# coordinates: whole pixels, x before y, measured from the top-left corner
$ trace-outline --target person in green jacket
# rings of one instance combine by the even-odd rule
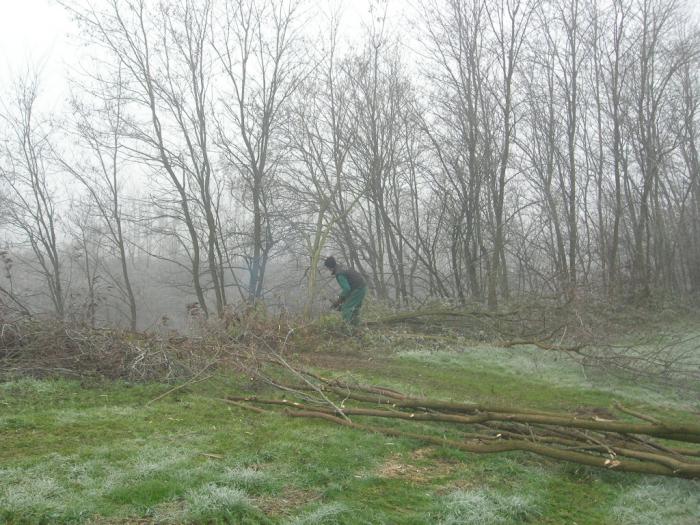
[[[367,286],[365,281],[361,274],[354,270],[344,268],[337,264],[336,259],[332,256],[328,256],[324,262],[324,266],[330,270],[331,274],[335,276],[337,281],[341,288],[341,292],[337,300],[333,303],[333,307],[340,310],[344,321],[349,325],[356,326],[359,324],[359,315],[361,306],[367,291]]]

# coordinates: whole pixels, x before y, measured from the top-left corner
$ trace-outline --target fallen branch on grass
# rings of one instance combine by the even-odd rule
[[[544,350],[562,351],[564,352],[580,354],[582,349],[587,345],[564,346],[557,344],[552,344],[545,341],[531,340],[511,340],[499,343],[502,347],[509,348],[515,346],[527,345],[534,346]]]
[[[573,416],[569,414],[474,403],[460,403],[407,396],[395,390],[378,386],[349,384],[302,370],[295,370],[295,376],[305,378],[305,385],[283,385],[284,392],[293,395],[296,389],[304,403],[293,399],[264,399],[256,397],[230,397],[225,402],[253,408],[263,405],[284,407],[282,413],[290,417],[321,419],[355,429],[397,437],[403,437],[474,453],[495,453],[511,451],[523,451],[554,459],[619,471],[700,479],[700,462],[696,458],[700,452],[693,449],[671,448],[653,439],[673,440],[686,444],[700,443],[700,424],[667,421],[618,405],[618,411],[643,422],[604,418]],[[403,421],[395,426],[377,426],[359,422],[355,418],[367,418]],[[312,391],[324,393],[322,398],[308,396],[310,379],[317,381]],[[421,425],[421,432],[410,431],[407,425]]]
[[[471,336],[478,332],[480,337],[505,338],[525,337],[543,339],[552,331],[551,323],[547,323],[547,317],[537,316],[533,317],[527,313],[530,309],[515,309],[507,311],[494,311],[482,309],[478,307],[472,308],[438,307],[407,311],[402,311],[367,321],[366,325],[370,327],[387,327],[397,325],[402,325],[415,328],[437,330],[447,329],[451,332]],[[562,323],[555,323],[559,328],[553,331],[559,331],[563,327]],[[430,334],[421,333],[422,337],[430,337]]]
[[[505,348],[530,345],[546,351],[559,351],[575,361],[585,369],[592,369],[620,377],[644,378],[649,385],[663,384],[680,388],[688,381],[700,381],[700,363],[697,358],[700,341],[700,334],[689,337],[674,337],[649,334],[629,345],[610,344],[595,328],[588,326],[578,310],[567,307],[544,307],[537,309],[516,309],[505,312],[492,312],[475,308],[471,310],[438,306],[420,310],[399,312],[366,322],[368,327],[388,327],[400,325],[415,333],[398,333],[397,337],[433,338],[447,343],[454,342],[446,337],[423,333],[427,331],[446,331],[452,336],[459,335],[483,340],[490,338]]]
[[[352,422],[319,411],[286,411],[287,416],[296,417],[321,418],[344,426],[395,437],[406,437],[440,446],[449,447],[473,453],[494,453],[514,451],[528,451],[545,457],[602,468],[631,472],[689,478],[700,478],[700,464],[680,462],[672,459],[619,448],[614,456],[608,453],[608,457],[592,454],[586,450],[593,451],[594,447],[587,446],[560,448],[526,440],[505,439],[490,443],[472,443],[447,439],[431,435],[406,432],[392,428],[370,426]],[[619,458],[625,452],[636,459],[636,461]]]
[[[211,378],[212,376],[207,376],[203,378],[200,378],[201,375],[212,366],[217,363],[219,359],[217,358],[211,361],[191,378],[187,381],[170,389],[157,397],[152,399],[145,403],[145,407],[155,402],[160,400],[174,392],[191,385],[196,383],[205,381]]]

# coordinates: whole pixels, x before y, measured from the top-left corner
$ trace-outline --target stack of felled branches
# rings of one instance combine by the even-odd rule
[[[303,370],[292,369],[298,381],[293,384],[275,383],[286,393],[284,398],[230,397],[223,401],[248,407],[259,412],[268,411],[260,405],[279,407],[289,417],[314,418],[357,429],[397,437],[407,437],[426,443],[474,453],[493,453],[513,451],[525,451],[549,458],[612,470],[689,478],[700,478],[700,450],[692,445],[700,443],[700,424],[663,421],[616,404],[617,411],[631,418],[626,420],[528,409],[485,403],[461,403],[408,396],[388,388],[347,383],[337,380],[331,380]],[[408,423],[393,425],[369,423],[378,420],[401,420]]]
[[[217,348],[195,339],[165,337],[152,334],[111,329],[101,329],[47,320],[28,319],[10,324],[0,325],[0,379],[11,377],[71,377],[77,378],[96,377],[134,381],[158,380],[163,381],[179,380],[190,377],[217,352]]]

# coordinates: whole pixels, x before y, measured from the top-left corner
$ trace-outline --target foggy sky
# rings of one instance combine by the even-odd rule
[[[68,94],[68,77],[75,77],[80,63],[80,39],[76,25],[57,0],[0,0],[0,93],[5,93],[13,80],[30,70],[41,71],[42,97],[48,96],[47,104],[59,104]],[[328,12],[338,5],[342,6],[342,37],[351,41],[362,33],[362,28],[369,18],[370,3],[380,3],[376,0],[317,0],[318,10],[310,16]],[[405,0],[379,0],[386,3],[388,11],[393,15],[392,25],[398,24],[408,4]],[[77,4],[87,0],[67,0]],[[318,31],[320,25],[308,24]],[[102,0],[91,0],[98,5]]]

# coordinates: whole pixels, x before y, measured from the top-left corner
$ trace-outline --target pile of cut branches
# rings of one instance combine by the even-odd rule
[[[281,358],[277,363],[296,378],[292,384],[267,376],[258,376],[285,392],[285,397],[278,399],[251,397],[230,397],[222,401],[264,412],[260,405],[280,407],[288,417],[314,418],[365,431],[410,438],[423,442],[473,453],[493,453],[513,451],[525,451],[549,458],[612,470],[689,478],[700,478],[700,449],[693,445],[700,443],[700,422],[684,423],[662,420],[617,404],[615,408],[629,419],[617,419],[605,410],[592,410],[582,415],[536,410],[493,404],[451,402],[442,400],[412,397],[388,388],[349,383],[324,377],[292,366]],[[377,425],[366,422],[376,420],[402,420],[403,424]],[[595,414],[606,414],[605,419]]]
[[[70,377],[79,378],[94,377],[135,381],[147,381],[151,380],[168,381],[185,379],[190,377],[217,352],[219,347],[199,339],[180,337],[165,337],[160,335],[114,329],[101,329],[46,320],[25,319],[0,325],[0,379],[16,377]]]

